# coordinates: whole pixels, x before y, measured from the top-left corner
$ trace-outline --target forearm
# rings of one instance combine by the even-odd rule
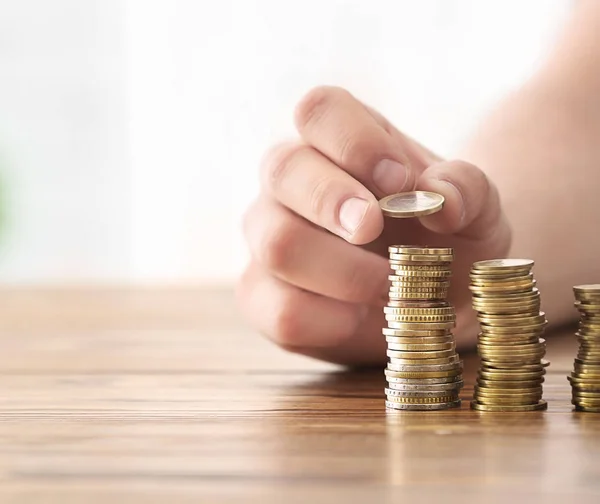
[[[511,256],[533,258],[536,263],[535,274],[541,291],[543,307],[552,323],[563,323],[574,318],[572,286],[577,283],[600,283],[600,2],[580,2],[567,24],[557,47],[548,62],[522,89],[506,99],[497,110],[486,119],[461,153],[460,157],[481,167],[498,186],[505,211],[513,229]]]

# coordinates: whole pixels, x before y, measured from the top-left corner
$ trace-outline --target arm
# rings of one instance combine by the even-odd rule
[[[461,158],[476,164],[494,180],[500,192],[504,210],[513,229],[513,238],[510,256],[533,258],[536,262],[535,274],[541,291],[543,308],[552,324],[562,324],[574,318],[572,286],[581,283],[600,283],[600,2],[588,0],[577,3],[550,57],[535,75],[517,92],[507,97],[485,121],[460,154]]]

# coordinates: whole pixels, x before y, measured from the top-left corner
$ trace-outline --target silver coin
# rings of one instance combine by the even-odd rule
[[[454,383],[452,387],[439,388],[415,389],[409,389],[411,390],[404,389],[386,388],[384,393],[388,396],[415,397],[439,397],[460,392],[461,386]]]
[[[440,372],[447,371],[462,370],[462,362],[457,359],[455,361],[447,364],[429,365],[413,365],[393,363],[388,363],[387,368],[392,371],[405,372],[411,372],[415,373],[422,372]]]
[[[464,385],[463,379],[448,383],[416,384],[397,383],[391,382],[388,383],[388,388],[392,390],[412,392],[413,391],[445,391],[458,390],[462,389]]]
[[[453,408],[460,407],[461,403],[461,399],[457,399],[459,400],[444,403],[428,404],[416,404],[398,403],[391,401],[385,401],[386,408],[389,410],[421,411],[431,411],[448,409]]]
[[[459,374],[455,376],[438,378],[398,378],[390,376],[386,376],[386,380],[391,388],[396,388],[400,386],[426,386],[453,385],[457,383],[463,383],[462,376],[463,375]]]
[[[396,218],[403,218],[423,216],[431,214],[439,211],[443,208],[444,198],[442,195],[436,193],[424,191],[411,191],[413,192],[398,193],[387,196],[379,200],[379,205],[384,215]]]

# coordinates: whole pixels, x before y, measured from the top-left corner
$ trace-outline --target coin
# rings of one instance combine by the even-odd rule
[[[388,252],[391,254],[404,254],[431,255],[453,255],[454,252],[452,248],[439,248],[423,246],[407,245],[402,245],[400,246],[392,246],[388,247]]]
[[[458,398],[458,394],[464,384],[462,378],[462,364],[456,351],[452,331],[456,324],[456,316],[454,308],[446,299],[448,293],[452,271],[451,264],[454,259],[454,253],[452,248],[414,245],[395,245],[388,248],[390,268],[394,274],[389,275],[388,302],[383,310],[386,324],[382,331],[387,343],[389,361],[385,371],[388,387],[385,392],[389,402],[398,403],[403,407],[421,409],[428,404],[414,404],[421,402],[425,403],[424,398],[431,398],[440,403],[439,409],[451,407]]]
[[[449,263],[454,260],[454,256],[450,254],[439,255],[421,254],[398,254],[390,253],[389,256],[389,260],[394,262],[407,263],[422,263],[422,262],[435,264],[438,263]]]
[[[539,380],[531,381],[498,381],[500,380],[492,381],[478,378],[476,382],[478,387],[483,388],[497,389],[501,390],[512,389],[526,389],[532,387],[536,387],[542,384],[545,378],[540,378]]]
[[[413,404],[401,403],[390,401],[385,402],[386,407],[391,410],[401,410],[428,411],[441,410],[453,408],[460,407],[461,403],[460,399],[454,401],[445,403],[431,404]]]
[[[396,322],[434,322],[438,323],[449,322],[453,322],[457,319],[455,314],[449,314],[445,315],[439,314],[408,315],[394,314],[386,314],[385,316],[386,320]]]
[[[391,337],[442,337],[451,336],[450,329],[437,329],[433,330],[423,329],[399,329],[391,328],[387,327],[382,329],[383,335]]]
[[[389,350],[402,351],[402,352],[417,351],[438,351],[454,349],[454,342],[446,342],[434,344],[415,344],[411,343],[407,344],[400,344],[392,343],[388,342],[387,346]]]
[[[525,270],[527,271],[534,266],[534,261],[529,259],[518,259],[509,258],[505,259],[495,259],[476,262],[472,265],[472,271],[484,271],[489,274],[496,273],[505,273],[507,271],[513,272],[515,270]]]
[[[547,404],[545,400],[540,400],[537,404],[519,405],[499,405],[481,404],[476,401],[471,401],[471,408],[476,410],[490,412],[517,412],[536,411],[543,410],[547,409]]]
[[[437,193],[422,191],[413,191],[411,192],[397,193],[385,197],[378,201],[383,214],[390,217],[399,218],[419,217],[432,214],[442,210],[444,203],[444,197]]]
[[[445,331],[453,329],[456,325],[455,321],[439,322],[399,322],[387,321],[388,329],[394,329],[406,331],[415,331],[413,332],[424,331],[441,330]]]
[[[455,390],[460,390],[464,384],[463,380],[452,380],[454,381],[443,383],[435,383],[434,381],[416,384],[390,381],[388,384],[388,389],[396,390],[417,391],[425,391],[433,393],[438,391]]]
[[[385,369],[385,375],[389,378],[400,378],[421,380],[425,379],[446,378],[456,377],[462,375],[462,367],[457,367],[453,369],[441,371],[397,371],[389,369]]]
[[[455,374],[451,376],[447,376],[430,378],[401,378],[390,375],[386,373],[386,378],[389,387],[393,384],[400,385],[406,385],[424,387],[430,387],[434,389],[433,385],[448,384],[452,384],[460,382],[463,382],[461,374]]]

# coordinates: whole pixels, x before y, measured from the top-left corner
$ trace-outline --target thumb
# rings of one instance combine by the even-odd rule
[[[499,227],[507,225],[502,213],[499,195],[496,187],[488,178],[483,171],[471,164],[461,161],[447,161],[432,165],[422,173],[417,183],[417,189],[435,192],[445,197],[444,209],[437,213],[420,219],[423,226],[432,231],[442,234],[456,234],[462,237],[479,240],[483,240],[499,231]]]

